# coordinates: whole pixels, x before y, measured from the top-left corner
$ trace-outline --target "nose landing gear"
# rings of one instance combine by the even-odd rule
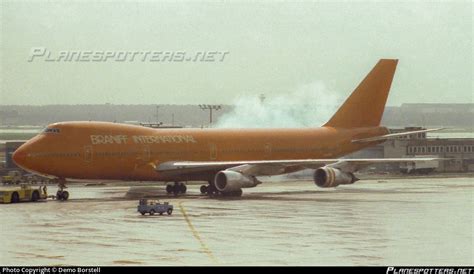
[[[69,192],[63,189],[67,188],[66,184],[66,180],[61,178],[60,178],[58,182],[58,188],[59,188],[56,194],[56,199],[61,201],[65,201],[68,200],[69,196]]]

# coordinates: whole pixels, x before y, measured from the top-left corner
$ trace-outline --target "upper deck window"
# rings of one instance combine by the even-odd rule
[[[43,131],[43,133],[60,133],[60,130],[57,128],[45,128]]]

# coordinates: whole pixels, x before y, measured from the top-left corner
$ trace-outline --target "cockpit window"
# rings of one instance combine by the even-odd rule
[[[57,128],[45,128],[43,131],[43,133],[60,133],[60,130]]]

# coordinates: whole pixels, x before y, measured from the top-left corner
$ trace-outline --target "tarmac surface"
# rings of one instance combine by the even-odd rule
[[[109,184],[102,186],[89,186],[71,185],[68,190],[71,194],[69,202],[61,202],[52,200],[34,203],[0,204],[0,265],[272,265],[473,265],[473,212],[474,178],[425,178],[412,179],[362,180],[353,185],[327,189],[318,188],[310,181],[267,182],[253,189],[244,189],[244,196],[240,198],[211,198],[199,195],[199,185],[188,186],[188,195],[177,198],[165,195],[163,186],[144,186],[132,187]],[[142,216],[136,211],[138,197],[144,193],[175,205],[173,215]],[[51,185],[49,192],[57,191]]]

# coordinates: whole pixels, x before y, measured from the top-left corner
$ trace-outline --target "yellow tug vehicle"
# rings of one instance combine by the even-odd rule
[[[41,186],[33,187],[29,185],[21,185],[19,186],[12,186],[3,188],[0,188],[0,203],[8,203],[31,202],[35,202],[40,200],[44,200],[48,198],[47,191],[47,186]]]

